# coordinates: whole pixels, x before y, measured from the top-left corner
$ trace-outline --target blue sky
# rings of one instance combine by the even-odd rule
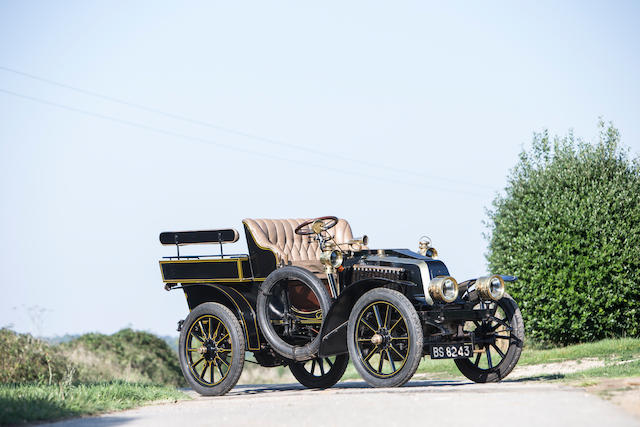
[[[588,140],[595,138],[598,116],[614,122],[621,130],[624,143],[637,155],[640,151],[640,7],[635,2],[325,2],[312,4],[296,2],[34,2],[2,1],[0,5],[0,209],[1,326],[47,335],[93,331],[112,332],[127,325],[164,334],[174,333],[176,321],[186,316],[186,302],[178,292],[163,292],[157,260],[173,251],[158,244],[159,231],[240,226],[243,217],[306,217],[334,214],[348,219],[356,234],[369,234],[372,247],[416,247],[419,236],[429,234],[456,279],[463,280],[486,272],[484,214],[534,131],[568,132]],[[8,70],[17,71],[191,119],[179,120],[43,82]],[[247,251],[242,238],[230,251]]]

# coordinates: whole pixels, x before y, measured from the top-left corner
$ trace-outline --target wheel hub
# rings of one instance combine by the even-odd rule
[[[371,340],[372,344],[382,347],[384,349],[388,348],[391,341],[391,335],[386,328],[381,328],[372,336]]]
[[[383,338],[381,334],[376,333],[372,336],[371,340],[372,344],[379,346],[383,342]]]
[[[206,360],[214,360],[218,353],[218,349],[219,349],[216,343],[212,340],[208,340],[203,343],[203,344],[198,350],[199,353],[204,356]]]

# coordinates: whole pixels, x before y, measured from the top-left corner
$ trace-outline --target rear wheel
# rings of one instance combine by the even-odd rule
[[[375,387],[394,387],[403,385],[413,376],[421,359],[423,346],[423,335],[419,318],[414,307],[404,295],[394,290],[383,288],[376,288],[366,293],[357,301],[350,314],[348,328],[348,343],[349,353],[356,369],[367,383]]]
[[[179,353],[180,365],[184,376],[190,386],[201,395],[221,395],[226,393],[235,386],[243,369],[245,346],[244,336],[240,324],[232,312],[226,307],[217,303],[208,302],[198,305],[186,318],[181,331],[179,342]]]
[[[347,354],[313,359],[303,362],[293,363],[289,365],[289,369],[296,379],[303,385],[308,388],[320,388],[322,389],[331,387],[337,383],[342,377],[348,365],[349,359]]]
[[[468,359],[456,359],[455,362],[462,375],[477,383],[496,382],[504,378],[513,370],[519,359],[522,349],[524,338],[524,326],[521,313],[516,303],[507,293],[498,301],[484,302],[479,305],[489,309],[492,316],[489,320],[482,321],[466,322],[464,326],[465,331],[474,333],[475,349],[475,355]]]

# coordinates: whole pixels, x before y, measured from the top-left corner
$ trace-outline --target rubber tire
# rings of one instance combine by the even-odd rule
[[[312,376],[306,370],[303,365],[309,361],[303,362],[293,363],[289,365],[289,369],[296,379],[304,386],[311,389],[324,389],[329,388],[336,384],[342,377],[348,365],[349,357],[346,353],[341,355],[337,355],[333,366],[328,373],[320,377]]]
[[[306,284],[316,294],[323,315],[329,312],[332,302],[329,293],[321,281],[312,273],[304,268],[293,266],[285,266],[272,272],[260,286],[257,299],[257,315],[262,334],[273,349],[278,353],[288,359],[296,361],[304,361],[312,359],[316,357],[320,346],[321,338],[319,334],[310,342],[303,346],[294,346],[285,342],[276,332],[268,318],[267,301],[267,297],[274,285],[283,280],[297,280]]]
[[[406,296],[395,290],[384,288],[375,288],[362,295],[353,307],[349,317],[347,341],[350,357],[357,371],[368,384],[374,387],[398,387],[403,385],[411,379],[417,369],[422,357],[423,347],[423,333],[419,317],[415,309]],[[413,338],[410,343],[410,350],[405,364],[398,373],[386,378],[379,378],[370,373],[360,359],[356,342],[356,323],[361,312],[370,304],[377,301],[384,301],[392,303],[401,313],[406,322],[409,333]]]
[[[506,377],[515,367],[520,357],[524,340],[524,325],[521,313],[517,304],[509,294],[505,293],[503,297],[498,301],[498,305],[503,309],[510,323],[519,342],[511,343],[504,357],[497,366],[486,370],[476,367],[470,359],[455,359],[455,364],[463,375],[469,379],[477,383],[497,382]]]
[[[237,318],[228,308],[221,304],[211,302],[207,302],[199,305],[191,311],[183,323],[179,339],[179,353],[180,367],[187,382],[191,388],[201,395],[206,396],[215,396],[224,395],[235,386],[239,379],[243,369],[245,353],[245,340],[243,330]],[[187,334],[195,320],[201,316],[208,314],[218,317],[223,322],[229,333],[233,350],[230,370],[224,380],[215,386],[208,387],[201,384],[194,379],[188,365],[186,354],[186,346]]]

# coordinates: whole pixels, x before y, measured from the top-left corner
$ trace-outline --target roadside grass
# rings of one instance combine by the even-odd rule
[[[175,355],[166,342],[150,333],[125,329],[112,335],[86,334],[56,346],[27,334],[19,334],[3,327],[0,331],[0,425],[39,421],[48,421],[75,416],[95,414],[107,411],[127,409],[154,401],[183,399],[188,397],[175,388],[185,384]]]
[[[640,360],[636,360],[625,363],[607,364],[606,366],[588,369],[586,370],[564,375],[563,380],[587,380],[594,378],[612,378],[635,377],[640,377]]]
[[[528,365],[560,362],[570,360],[577,360],[587,358],[597,358],[607,360],[616,360],[620,361],[632,359],[640,356],[640,338],[621,338],[619,339],[606,339],[599,341],[554,348],[548,349],[538,349],[525,346],[524,350],[520,359],[519,364]]]
[[[130,383],[117,381],[103,383],[71,385],[54,384],[50,385],[26,384],[0,384],[0,425],[15,424],[45,420],[50,421],[76,416],[96,414],[109,411],[129,409],[149,402],[160,401],[174,401],[188,399],[187,395],[170,386]]]

